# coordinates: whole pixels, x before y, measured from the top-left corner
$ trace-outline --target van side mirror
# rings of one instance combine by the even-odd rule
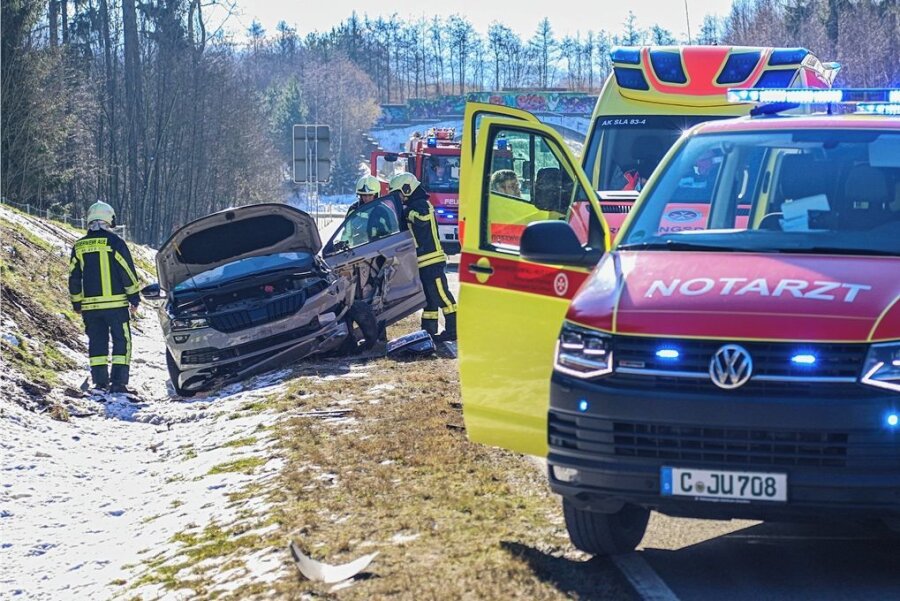
[[[143,288],[140,292],[141,296],[146,300],[150,301],[157,300],[161,300],[166,298],[166,294],[164,290],[163,291],[158,283],[153,283]]]
[[[585,248],[581,244],[574,231],[568,223],[561,221],[538,221],[530,223],[525,229],[520,241],[520,253],[523,258],[532,262],[585,267],[594,267],[599,261],[603,253],[602,249]]]

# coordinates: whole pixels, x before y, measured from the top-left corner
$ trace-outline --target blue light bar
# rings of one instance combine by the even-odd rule
[[[885,103],[900,104],[900,90],[883,88],[861,89],[834,89],[776,88],[732,88],[727,91],[727,101],[735,103],[781,103],[814,104],[840,103],[849,104],[867,103],[876,104]]]
[[[804,353],[794,355],[791,359],[792,363],[805,366],[814,365],[817,361],[816,355]]]
[[[437,141],[435,137],[428,137],[427,140],[427,146],[430,147],[436,147],[437,145]]]
[[[771,66],[797,64],[801,63],[809,52],[806,48],[780,48],[772,51],[768,63]]]
[[[629,48],[615,47],[610,53],[610,57],[613,62],[632,64],[640,64],[640,48]]]
[[[664,359],[675,359],[679,358],[680,354],[677,349],[664,348],[656,351],[656,357]]]
[[[864,114],[896,116],[900,115],[900,103],[893,104],[889,103],[865,103],[856,105],[855,112]]]

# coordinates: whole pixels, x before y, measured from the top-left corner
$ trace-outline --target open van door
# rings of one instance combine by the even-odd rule
[[[461,385],[466,429],[471,440],[534,455],[546,455],[549,388],[555,344],[569,301],[590,273],[592,265],[609,246],[609,235],[596,197],[585,174],[555,130],[530,118],[520,118],[524,112],[490,105],[467,105],[463,151],[464,163],[460,215],[466,226],[459,269],[460,285],[459,340]],[[591,259],[567,266],[530,262],[521,256],[522,235],[529,224],[545,220],[563,221],[574,227],[564,228]],[[481,108],[510,111],[508,115],[478,114]]]

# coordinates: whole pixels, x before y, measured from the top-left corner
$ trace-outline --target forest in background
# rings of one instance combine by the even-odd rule
[[[349,192],[359,172],[364,133],[380,115],[379,103],[398,103],[410,98],[513,88],[553,88],[596,93],[610,72],[608,52],[615,45],[672,44],[726,44],[807,47],[823,60],[843,63],[838,86],[900,86],[900,0],[736,0],[724,20],[706,16],[692,39],[678,39],[659,25],[642,26],[631,14],[618,32],[599,30],[560,38],[554,34],[551,19],[543,19],[527,40],[500,22],[481,33],[462,15],[411,22],[396,15],[371,19],[354,14],[331,30],[302,36],[284,21],[272,32],[253,22],[242,41],[227,36],[220,21],[210,22],[211,0],[0,0],[2,32],[0,131],[0,193],[8,200],[79,217],[96,198],[110,200],[136,240],[157,245],[176,227],[215,210],[248,203],[284,199],[291,155],[291,124],[313,122],[331,125],[333,163],[332,180],[324,190],[336,193]]]

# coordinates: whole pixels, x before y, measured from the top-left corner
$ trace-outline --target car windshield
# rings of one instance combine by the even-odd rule
[[[423,169],[423,182],[426,188],[430,192],[436,192],[457,193],[459,189],[459,157],[454,155],[432,155],[424,160]]]
[[[880,130],[805,129],[794,131],[767,131],[697,135],[685,141],[640,202],[626,231],[620,235],[619,248],[729,250],[771,252],[850,253],[900,255],[900,132]]]
[[[308,268],[312,257],[311,253],[301,252],[285,252],[251,257],[231,262],[200,273],[175,286],[174,291],[177,292],[220,285],[224,283],[260,273],[292,268]]]
[[[662,158],[685,130],[698,123],[719,118],[708,116],[686,117],[660,116],[611,116],[599,120],[592,134],[585,157],[584,166],[595,188],[602,191],[640,191]]]

